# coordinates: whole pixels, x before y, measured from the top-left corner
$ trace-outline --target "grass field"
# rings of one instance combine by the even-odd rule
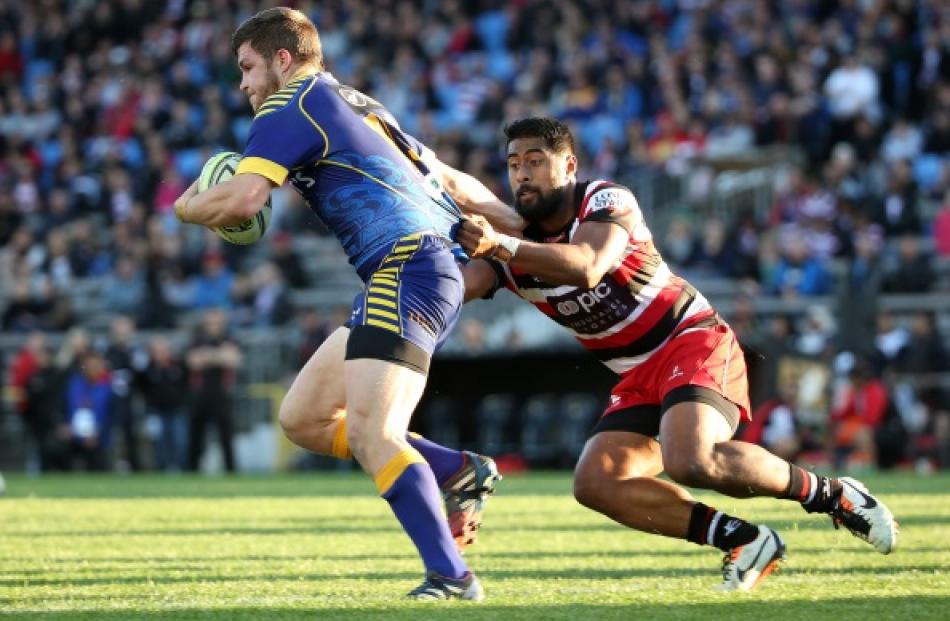
[[[631,532],[575,504],[567,473],[507,477],[489,505],[481,541],[466,556],[488,591],[485,603],[415,604],[400,597],[421,580],[421,567],[409,543],[369,481],[361,476],[323,474],[243,478],[129,477],[8,478],[7,496],[0,498],[0,617],[53,620],[186,619],[254,620],[295,619],[571,619],[813,619],[950,619],[950,475],[922,478],[906,475],[866,477],[869,487],[891,506],[902,526],[901,549],[886,558],[843,531],[835,531],[826,517],[807,516],[796,504],[771,500],[740,501],[704,494],[700,496],[722,509],[773,525],[785,535],[790,556],[782,571],[751,593],[724,595],[710,591],[720,576],[718,550]]]

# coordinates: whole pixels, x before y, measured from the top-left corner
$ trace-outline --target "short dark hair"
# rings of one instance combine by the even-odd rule
[[[321,42],[316,28],[309,18],[300,11],[284,7],[274,7],[259,12],[246,20],[237,28],[232,36],[231,44],[233,54],[237,57],[238,50],[245,42],[249,42],[252,48],[270,62],[280,49],[286,49],[297,63],[314,64],[322,70],[323,64]]]
[[[570,129],[566,124],[555,119],[542,117],[530,117],[513,121],[503,129],[507,140],[506,146],[512,141],[519,138],[541,138],[547,148],[558,153],[568,151],[573,154],[575,150],[575,141]]]

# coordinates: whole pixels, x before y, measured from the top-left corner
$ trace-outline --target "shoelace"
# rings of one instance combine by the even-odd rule
[[[730,569],[735,563],[737,557],[738,557],[737,548],[725,553],[722,562],[722,572],[724,581],[729,581],[730,577]]]
[[[865,541],[869,541],[870,524],[865,518],[854,512],[839,512],[837,511],[831,515],[833,523],[836,530],[843,526],[853,535],[858,538]]]

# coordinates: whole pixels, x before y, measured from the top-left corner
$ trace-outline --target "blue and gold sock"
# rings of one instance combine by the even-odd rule
[[[440,487],[450,478],[460,470],[465,463],[465,457],[462,452],[438,444],[418,434],[411,432],[407,434],[407,442],[421,454],[431,468]]]
[[[407,442],[422,455],[425,460],[430,466],[440,487],[450,478],[462,468],[466,459],[462,452],[435,443],[417,434],[409,432],[407,436]],[[352,453],[348,445],[347,434],[347,420],[344,415],[339,421],[332,440],[331,455],[339,459],[347,460],[352,458]]]
[[[344,460],[352,459],[353,456],[348,444],[347,433],[347,420],[345,416],[340,419],[334,434],[331,447],[331,455],[336,458]]]
[[[434,474],[420,453],[412,448],[407,448],[393,457],[374,477],[381,496],[389,503],[398,520],[417,548],[427,571],[433,571],[445,577],[459,579],[469,572],[457,549],[441,508],[441,498]]]

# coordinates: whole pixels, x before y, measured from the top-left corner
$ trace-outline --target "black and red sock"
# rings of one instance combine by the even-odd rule
[[[841,483],[837,479],[816,475],[790,463],[790,481],[784,497],[800,502],[808,513],[826,513],[831,511],[842,487]]]
[[[717,510],[702,503],[697,502],[693,507],[688,528],[687,539],[692,542],[701,545],[707,544],[718,547],[724,551],[746,544],[752,541],[758,536],[759,530],[757,526],[739,518],[734,517]]]

